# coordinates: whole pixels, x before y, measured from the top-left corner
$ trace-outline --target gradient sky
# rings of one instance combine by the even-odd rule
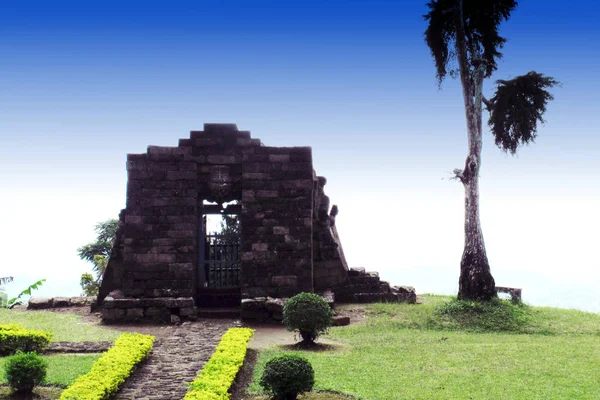
[[[456,293],[463,239],[463,188],[449,179],[452,169],[463,166],[468,144],[459,82],[448,79],[438,91],[433,61],[423,40],[425,1],[216,1],[140,2],[11,1],[0,6],[0,276],[13,275],[16,281],[6,287],[13,295],[39,278],[49,279],[40,295],[78,295],[80,275],[91,267],[76,256],[76,248],[94,239],[93,226],[99,221],[116,217],[125,204],[125,154],[145,152],[147,145],[174,145],[207,122],[231,122],[271,146],[312,145],[315,170],[329,179],[325,191],[339,207],[338,228],[350,265],[375,270],[393,284],[415,285],[417,292]],[[600,30],[596,21],[600,8],[594,1],[565,2],[521,1],[510,20],[501,26],[501,34],[508,38],[497,73],[484,84],[484,93],[491,98],[494,79],[507,79],[534,69],[561,81],[535,144],[521,149],[515,158],[496,149],[490,134],[485,133],[481,175],[481,220],[492,271],[498,285],[522,287],[525,302],[600,311],[600,262],[598,257],[600,216],[600,141],[597,119],[600,108]]]

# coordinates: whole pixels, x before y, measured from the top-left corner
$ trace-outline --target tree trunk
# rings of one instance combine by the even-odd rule
[[[481,64],[472,66],[467,55],[467,43],[465,38],[464,23],[462,15],[462,0],[458,0],[456,17],[456,44],[464,102],[468,134],[468,152],[464,170],[454,170],[457,176],[465,186],[465,244],[461,262],[458,298],[462,299],[487,301],[496,296],[495,282],[491,274],[484,243],[479,216],[479,187],[478,183],[481,160],[482,138],[482,105],[483,95],[482,91],[485,66]],[[475,60],[477,56],[477,49],[471,48],[471,60]]]
[[[495,281],[491,274],[482,233],[479,216],[479,191],[478,178],[479,164],[474,157],[469,156],[466,163],[463,184],[465,188],[465,243],[461,263],[461,272],[459,280],[459,288],[458,299],[479,300],[486,301],[496,297]]]

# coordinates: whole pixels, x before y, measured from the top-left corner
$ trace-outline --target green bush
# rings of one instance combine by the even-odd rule
[[[30,352],[26,353],[19,351],[15,355],[8,358],[5,364],[5,371],[6,379],[9,385],[18,392],[31,393],[34,387],[43,383],[45,379],[47,370],[47,362],[35,352]]]
[[[287,329],[291,331],[298,330],[304,342],[308,344],[314,342],[320,334],[325,333],[332,323],[333,312],[327,303],[322,297],[312,293],[300,293],[287,301],[283,309],[283,322]]]
[[[154,342],[154,337],[149,335],[143,335],[136,333],[123,333],[115,342],[114,346],[107,351],[94,363],[90,372],[80,377],[70,386],[62,392],[60,400],[105,400],[109,398],[118,391],[123,382],[130,376],[135,366],[147,357],[151,350]]]
[[[2,287],[0,287],[0,308],[4,308],[7,307],[8,303],[8,296],[4,288]]]
[[[439,316],[439,323],[449,328],[453,326],[457,329],[463,329],[484,332],[519,332],[528,322],[529,318],[527,306],[521,303],[515,304],[508,300],[496,298],[483,302],[466,300],[453,300],[436,307],[435,313]]]
[[[299,394],[311,391],[314,385],[314,371],[308,360],[303,357],[296,355],[287,354],[275,357],[267,362],[260,381],[260,385],[268,392],[273,394],[277,400],[295,400]]]
[[[80,286],[82,287],[82,291],[81,295],[86,297],[93,296],[97,296],[99,292],[100,282],[95,279],[90,273],[82,273],[80,280]]]
[[[0,325],[0,355],[9,355],[14,353],[18,350],[25,352],[30,352],[34,351],[39,352],[46,348],[50,342],[52,335],[48,332],[33,330],[29,330],[17,324],[9,324],[7,325]]]
[[[223,336],[213,355],[190,385],[189,390],[183,400],[229,400],[229,390],[239,370],[243,364],[245,357],[247,348],[247,344],[254,332],[251,328],[230,328]]]

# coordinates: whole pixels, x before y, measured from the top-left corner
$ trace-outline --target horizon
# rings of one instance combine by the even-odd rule
[[[464,236],[464,191],[461,183],[448,180],[453,169],[462,167],[468,148],[460,82],[447,78],[438,91],[433,60],[424,41],[426,2],[406,4],[394,2],[310,2],[281,4],[276,2],[182,2],[170,7],[151,2],[84,4],[67,1],[50,5],[41,2],[15,5],[0,15],[3,37],[0,48],[5,60],[0,67],[0,243],[3,259],[0,276],[14,276],[16,281],[4,286],[12,297],[42,277],[48,280],[34,296],[73,296],[80,293],[79,277],[92,266],[77,257],[77,248],[95,239],[94,224],[117,216],[125,205],[126,153],[143,153],[148,145],[176,146],[178,141],[209,122],[234,123],[268,146],[312,146],[315,172],[327,178],[325,193],[340,208],[336,223],[349,266],[375,271],[393,285],[411,285],[420,293],[456,294]],[[508,21],[501,24],[499,33],[507,39],[497,72],[483,84],[488,98],[496,79],[507,79],[534,70],[556,78],[563,85],[550,90],[556,99],[550,102],[535,143],[520,149],[514,158],[498,149],[485,126],[480,182],[481,222],[491,270],[498,286],[521,287],[525,303],[600,312],[600,264],[596,252],[600,219],[600,136],[593,117],[600,103],[596,96],[600,83],[596,78],[600,55],[594,48],[600,36],[593,16],[599,7],[589,0],[570,8],[537,0],[521,2]]]

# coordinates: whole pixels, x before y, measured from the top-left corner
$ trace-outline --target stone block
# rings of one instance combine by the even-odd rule
[[[128,320],[138,320],[144,317],[144,309],[142,308],[130,308],[125,310],[125,318]]]
[[[288,227],[280,226],[273,226],[273,234],[278,235],[289,235],[289,229]]]
[[[283,308],[287,299],[279,298],[272,298],[268,297],[265,303],[265,309],[270,312],[273,313],[281,313],[283,312]]]
[[[28,309],[34,309],[32,310],[43,309],[48,309],[53,307],[53,298],[41,297],[31,297],[28,304]]]
[[[179,309],[179,315],[182,317],[191,317],[196,316],[196,308],[194,307],[183,307]]]
[[[355,268],[350,268],[348,272],[348,276],[360,276],[365,274],[365,268],[363,267],[353,267]]]
[[[280,287],[284,286],[289,287],[294,287],[294,288],[298,286],[298,277],[295,275],[275,275],[277,276],[272,276],[271,280],[271,284],[274,286]]]
[[[53,307],[57,308],[64,307],[70,307],[71,305],[70,298],[66,297],[55,297],[53,300]]]
[[[415,288],[411,286],[393,286],[392,291],[396,293],[402,293],[400,294],[411,293],[416,293],[415,290]]]
[[[123,309],[107,309],[103,308],[102,310],[101,308],[101,315],[103,320],[106,321],[114,321],[121,320],[124,318],[125,314],[125,310]]]
[[[266,297],[267,293],[265,289],[261,287],[245,287],[247,288],[242,288],[241,293],[243,299],[253,298],[260,297]]]
[[[79,307],[88,305],[86,302],[86,297],[71,297],[70,300],[70,304],[73,306]]]
[[[256,251],[261,252],[268,251],[269,245],[268,243],[253,243],[252,246],[252,251]]]
[[[241,308],[242,312],[247,311],[263,311],[267,312],[266,311],[265,307],[266,299],[262,298],[258,298],[260,299],[242,299],[241,302]]]

